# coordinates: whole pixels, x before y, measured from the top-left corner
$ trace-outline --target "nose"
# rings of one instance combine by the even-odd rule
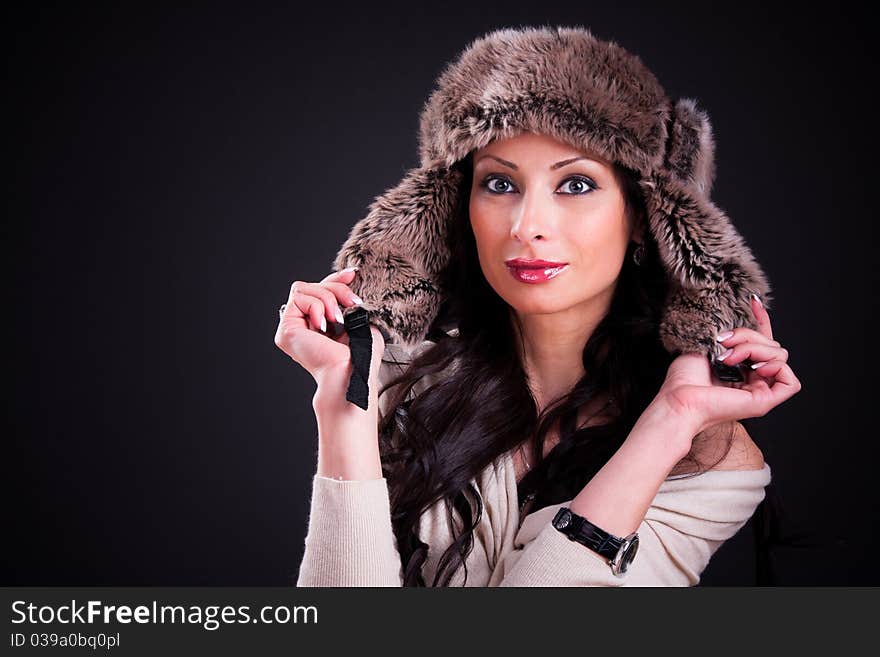
[[[545,239],[552,233],[553,210],[550,205],[542,201],[538,195],[534,194],[530,197],[527,192],[523,197],[523,201],[518,211],[515,215],[510,234],[512,239],[527,243],[535,239]]]

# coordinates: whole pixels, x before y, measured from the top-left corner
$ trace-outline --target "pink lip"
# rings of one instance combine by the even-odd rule
[[[569,264],[564,262],[550,261],[539,259],[514,258],[506,261],[506,265],[510,267],[523,268],[542,269],[560,267]]]
[[[533,266],[527,267],[519,267],[507,266],[510,273],[520,282],[532,284],[546,282],[554,278],[567,268],[568,264],[562,264],[557,266],[538,268]]]

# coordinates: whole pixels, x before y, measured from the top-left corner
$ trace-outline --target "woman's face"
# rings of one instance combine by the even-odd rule
[[[608,307],[631,235],[623,194],[610,163],[545,135],[524,132],[514,137],[495,141],[473,153],[474,176],[469,205],[470,219],[482,270],[489,284],[519,314],[547,314],[570,310]],[[549,266],[534,270],[513,270],[505,262],[514,258],[539,259],[567,264],[556,274]]]

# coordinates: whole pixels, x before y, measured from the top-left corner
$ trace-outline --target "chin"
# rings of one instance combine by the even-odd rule
[[[506,268],[497,274],[502,277],[500,285],[497,280],[487,279],[493,290],[513,309],[520,314],[550,314],[564,311],[577,304],[562,299],[559,288],[553,289],[552,282],[538,285],[526,285],[512,281],[509,273]]]
[[[551,314],[565,311],[572,307],[570,303],[564,302],[559,298],[558,294],[548,293],[535,290],[530,290],[526,294],[520,293],[512,295],[506,295],[504,298],[513,309],[518,313],[523,315],[542,314]]]

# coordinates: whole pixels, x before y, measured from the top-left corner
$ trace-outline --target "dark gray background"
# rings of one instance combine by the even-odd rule
[[[675,3],[492,3],[385,5],[354,13],[335,4],[301,13],[291,6],[219,5],[170,9],[96,4],[20,9],[5,18],[10,179],[7,184],[7,380],[12,383],[4,439],[6,494],[3,585],[286,585],[294,581],[302,552],[316,447],[312,378],[273,345],[278,309],[293,281],[323,279],[348,231],[374,197],[395,184],[417,160],[418,113],[440,71],[472,38],[497,27],[536,24],[582,25],[640,55],[674,97],[695,97],[712,118],[717,146],[716,203],[730,215],[764,268],[774,289],[773,327],[804,387],[801,393],[752,425],[786,509],[785,534],[805,533],[814,546],[779,548],[773,554],[778,582],[791,585],[880,584],[872,549],[877,525],[876,458],[872,372],[875,289],[874,135],[863,127],[875,119],[865,17],[838,2],[813,10]],[[749,528],[721,547],[703,577],[706,585],[751,584],[756,580]]]

